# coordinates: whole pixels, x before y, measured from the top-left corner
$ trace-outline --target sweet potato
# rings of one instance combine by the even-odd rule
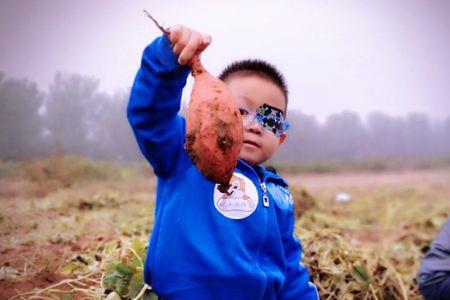
[[[200,171],[206,178],[214,182],[222,184],[222,189],[225,190],[235,168],[243,141],[243,134],[242,121],[235,100],[225,84],[219,79],[208,73],[203,67],[198,57],[195,57],[191,64],[192,73],[195,79],[187,114],[187,130],[185,148],[189,155]]]
[[[188,154],[193,162],[199,170],[207,179],[220,184],[218,189],[222,192],[228,191],[229,183],[234,171],[243,142],[243,131],[242,120],[235,100],[225,84],[219,79],[208,73],[202,65],[198,56],[195,56],[189,64],[192,70],[192,74],[195,79],[187,114],[186,123],[186,141],[184,146]],[[147,15],[164,34],[170,34],[170,30],[162,27],[158,23],[148,12],[144,10]]]

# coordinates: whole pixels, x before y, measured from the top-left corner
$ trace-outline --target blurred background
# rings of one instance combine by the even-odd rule
[[[185,24],[213,36],[213,42],[202,58],[210,72],[217,75],[231,61],[246,58],[261,58],[273,63],[286,75],[290,93],[288,118],[291,124],[288,141],[274,161],[280,163],[304,163],[322,161],[377,161],[377,166],[382,161],[441,161],[450,156],[450,103],[448,87],[450,83],[450,3],[446,1],[379,1],[368,3],[357,1],[287,1],[281,2],[261,1],[230,1],[224,4],[208,1],[131,1],[5,1],[0,3],[0,98],[1,104],[0,158],[6,160],[40,157],[56,151],[105,160],[133,161],[142,159],[125,118],[125,109],[130,89],[139,66],[142,50],[161,33],[141,11],[147,8],[163,25]],[[183,95],[184,107],[188,101],[192,79],[190,79]]]

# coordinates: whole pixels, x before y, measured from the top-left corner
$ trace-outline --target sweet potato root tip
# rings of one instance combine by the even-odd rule
[[[230,185],[229,183],[222,183],[218,186],[218,190],[222,193],[227,193],[228,189],[229,189]]]

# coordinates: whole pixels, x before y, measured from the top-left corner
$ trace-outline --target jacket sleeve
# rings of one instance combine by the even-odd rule
[[[282,235],[286,264],[286,276],[284,285],[278,299],[283,300],[299,299],[306,300],[313,300],[320,299],[315,285],[309,281],[309,273],[305,266],[301,263],[302,253],[302,247],[300,242],[294,235],[294,221],[293,206],[291,206],[291,210],[287,217]]]
[[[421,262],[418,281],[419,281],[419,288],[421,292],[427,300],[437,300],[450,299],[450,218],[444,226],[431,245],[430,249]]]
[[[182,90],[186,83],[186,79],[189,73],[189,68],[178,65],[176,56],[170,46],[170,40],[164,35],[155,40],[145,48],[140,66],[133,84],[127,109],[127,116],[138,143],[140,150],[153,167],[155,174],[161,177],[168,177],[189,166],[190,161],[183,147],[185,139],[185,119],[178,115],[182,94]]]

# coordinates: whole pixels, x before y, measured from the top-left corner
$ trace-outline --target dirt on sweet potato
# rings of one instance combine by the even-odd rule
[[[192,72],[195,79],[190,102],[187,114],[187,134],[185,147],[189,155],[200,171],[206,178],[214,182],[222,184],[225,189],[236,166],[243,140],[243,134],[242,121],[235,100],[225,84],[219,79],[213,76],[206,71],[201,64],[200,60],[196,57],[191,64]]]

